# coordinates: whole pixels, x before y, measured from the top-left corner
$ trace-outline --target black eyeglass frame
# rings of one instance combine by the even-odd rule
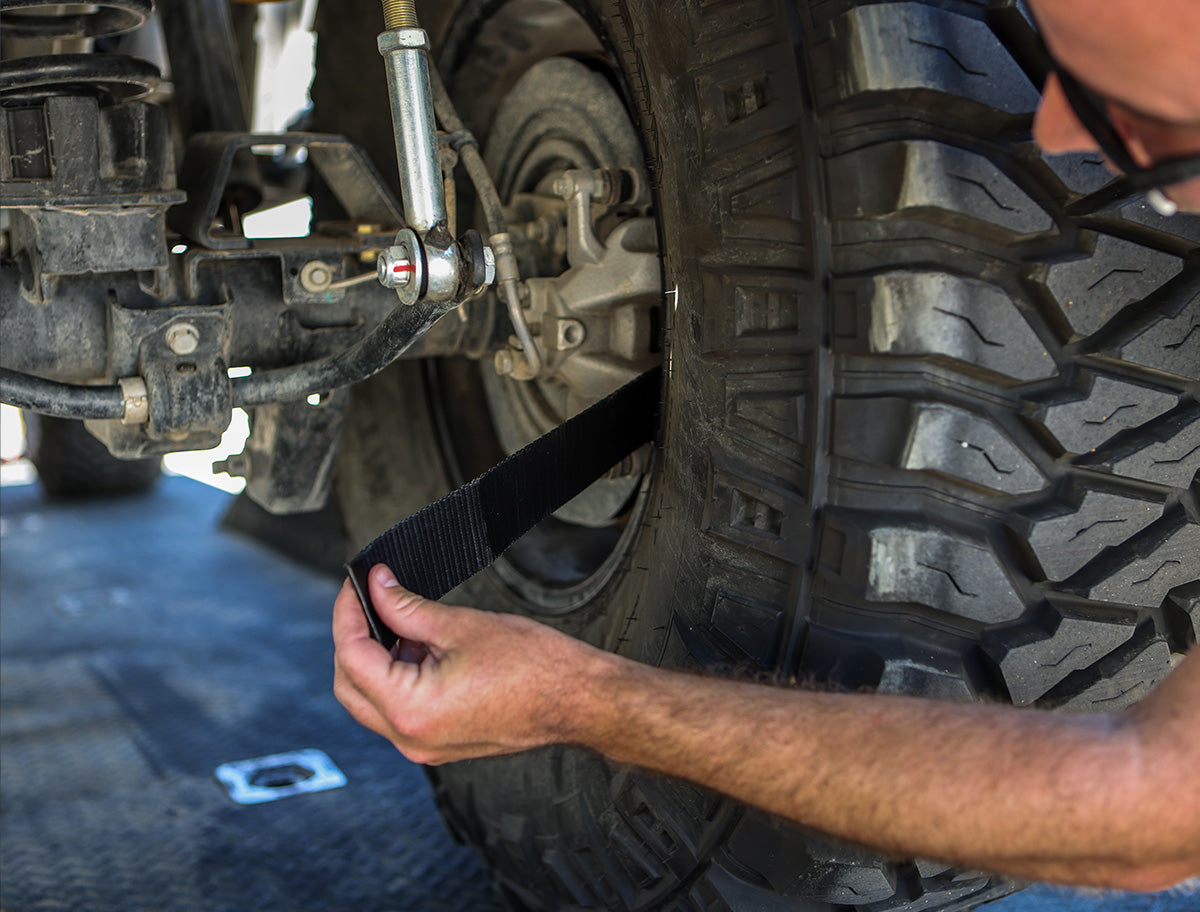
[[[1105,186],[1067,206],[1067,213],[1073,215],[1086,215],[1112,208],[1148,192],[1200,177],[1200,153],[1166,158],[1143,168],[1136,163],[1108,114],[1108,102],[1100,95],[1082,83],[1056,60],[1039,34],[1035,33],[1042,62],[1047,73],[1054,72],[1074,114],[1095,140],[1102,153],[1123,173]]]

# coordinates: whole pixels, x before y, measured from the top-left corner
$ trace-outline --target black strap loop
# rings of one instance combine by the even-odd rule
[[[466,484],[400,522],[374,540],[346,565],[374,637],[389,650],[398,639],[377,616],[369,597],[367,574],[376,563],[385,563],[405,587],[428,598],[438,599],[492,562],[518,538],[581,491],[641,445],[653,439],[657,425],[662,369],[655,367]]]

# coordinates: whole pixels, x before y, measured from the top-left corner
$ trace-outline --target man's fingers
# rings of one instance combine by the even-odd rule
[[[333,632],[335,647],[335,667],[337,675],[367,700],[378,704],[387,692],[398,685],[407,676],[392,669],[394,658],[384,647],[372,638],[356,592],[350,582],[346,580],[335,602],[333,616]]]
[[[333,617],[333,633],[335,645],[340,645],[355,639],[371,639],[371,633],[355,589],[348,579],[346,580],[335,602]],[[402,635],[391,651],[392,658],[407,662],[420,662],[428,652],[423,643]],[[421,598],[401,589],[402,597],[420,601]],[[396,587],[388,587],[390,594]],[[387,599],[380,599],[391,604]],[[391,617],[391,611],[386,616]]]
[[[334,688],[335,696],[353,718],[362,725],[379,734],[390,739],[392,735],[391,727],[382,713],[371,701],[360,692],[348,675],[339,668],[335,671]]]

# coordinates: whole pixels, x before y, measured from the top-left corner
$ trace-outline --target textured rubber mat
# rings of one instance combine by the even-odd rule
[[[328,618],[338,583],[281,559],[257,544],[215,529],[229,497],[190,480],[166,477],[156,494],[66,507],[43,501],[36,487],[5,487],[0,498],[0,905],[4,912],[143,912],[462,910],[499,910],[473,854],[452,842],[436,813],[422,771],[350,719],[331,695],[332,655]],[[213,773],[223,763],[306,748],[323,750],[347,777],[347,786],[248,806],[233,802]]]

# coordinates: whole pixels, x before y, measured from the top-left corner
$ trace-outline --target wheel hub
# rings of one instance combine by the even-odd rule
[[[595,148],[589,137],[610,134],[617,122],[633,137],[627,113],[612,88],[605,84],[575,108],[575,116],[589,119],[568,134],[558,125],[547,126],[547,116],[536,110],[526,119],[543,128],[533,143],[519,144],[510,158],[495,164],[507,202],[506,216],[523,278],[520,314],[537,349],[542,369],[533,377],[517,333],[494,354],[495,372],[484,371],[484,386],[498,441],[510,454],[601,399],[659,362],[658,313],[662,303],[662,275],[655,220],[650,216],[648,181],[639,166],[640,152],[618,161],[609,149]],[[555,514],[561,520],[587,526],[605,525],[618,516],[639,484],[640,461],[595,484]]]

